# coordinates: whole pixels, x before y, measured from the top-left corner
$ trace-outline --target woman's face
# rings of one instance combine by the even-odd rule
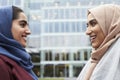
[[[100,26],[97,21],[91,13],[90,15],[89,13],[88,17],[87,21],[88,19],[87,23],[87,27],[86,34],[89,35],[91,43],[93,48],[97,49],[102,43],[105,38],[105,36],[101,28],[100,27]]]
[[[13,20],[12,25],[11,31],[12,31],[13,38],[17,41],[24,47],[26,47],[27,43],[26,45],[27,35],[29,35],[31,33],[29,28],[28,25],[27,19],[26,15],[22,12],[20,12],[19,15],[18,19]]]

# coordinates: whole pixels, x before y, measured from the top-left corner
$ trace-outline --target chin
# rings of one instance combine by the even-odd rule
[[[26,46],[27,45],[23,45],[24,49]]]
[[[99,48],[95,45],[93,45],[91,46],[95,49]]]
[[[22,44],[23,47],[25,48],[27,45],[26,44]]]

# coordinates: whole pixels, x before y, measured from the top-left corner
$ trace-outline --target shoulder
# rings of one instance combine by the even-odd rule
[[[6,56],[0,55],[0,65],[2,65],[2,67],[0,67],[0,80],[9,80],[9,79],[1,79],[1,75],[3,71],[5,76],[7,75],[11,78],[13,79],[14,78],[14,80],[33,80],[33,79],[30,75],[24,68],[20,66],[19,64],[17,64],[18,63],[13,60],[10,58]],[[11,80],[11,79],[10,80]]]
[[[0,58],[0,80],[9,80],[10,78],[9,70],[8,67],[4,61]]]
[[[112,52],[111,51],[115,53],[116,52],[120,52],[120,48],[119,50],[120,44],[120,38],[119,38],[109,47],[108,52]]]
[[[6,70],[7,66],[5,62],[0,58],[0,73],[1,71],[2,70]]]

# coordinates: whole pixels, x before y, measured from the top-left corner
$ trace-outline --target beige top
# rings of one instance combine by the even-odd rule
[[[87,73],[90,68],[91,64],[91,59],[89,60],[81,72],[77,79],[77,80],[120,80],[120,38],[118,38],[118,40],[114,42],[106,52],[103,57],[102,57],[98,63],[95,67],[94,70],[90,76],[90,78],[86,79],[85,79],[86,71]]]

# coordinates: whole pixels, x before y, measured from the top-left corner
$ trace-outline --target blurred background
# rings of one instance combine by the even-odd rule
[[[90,44],[88,36],[85,35],[86,25],[87,13],[87,9],[100,5],[105,4],[120,4],[120,0],[0,0],[0,6],[11,5],[15,5],[23,9],[25,12],[28,18],[29,24],[32,34],[27,38],[28,40],[26,49],[28,53],[32,56],[32,60],[34,63],[34,69],[33,69],[36,74],[40,79],[41,80],[75,80],[79,74],[86,63],[90,56],[91,50],[91,44]]]

